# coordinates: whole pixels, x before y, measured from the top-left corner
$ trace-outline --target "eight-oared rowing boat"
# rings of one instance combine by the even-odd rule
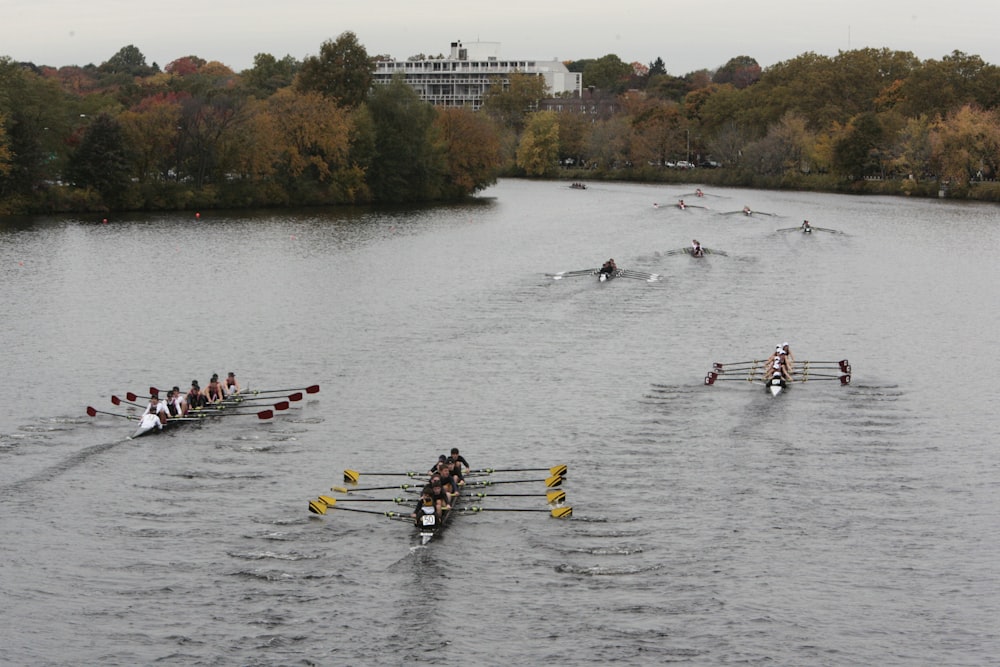
[[[756,360],[728,363],[715,362],[711,371],[706,374],[704,384],[713,385],[719,381],[737,381],[763,384],[768,392],[775,397],[790,387],[792,383],[804,383],[809,381],[836,380],[843,386],[851,383],[851,367],[847,358],[837,361],[799,361],[795,363],[790,378],[782,377],[780,374],[768,377],[767,360]]]
[[[409,522],[416,526],[416,535],[421,545],[425,545],[440,535],[446,528],[455,514],[485,512],[547,512],[555,518],[568,518],[572,516],[572,507],[565,506],[565,492],[561,490],[549,491],[545,493],[488,493],[482,490],[501,484],[520,484],[544,482],[549,489],[561,486],[565,478],[568,466],[562,465],[546,469],[536,468],[500,469],[488,468],[465,471],[465,482],[459,495],[452,498],[450,508],[443,511],[439,520],[422,521],[420,502],[412,497],[375,498],[358,496],[384,490],[402,490],[409,493],[420,493],[429,477],[429,473],[407,472],[370,472],[362,473],[351,470],[344,470],[344,481],[352,487],[331,486],[332,491],[347,495],[339,498],[325,495],[321,495],[309,502],[308,509],[314,514],[325,515],[330,508],[382,516],[390,519]],[[484,499],[489,496],[520,497],[546,497],[550,509],[522,508],[492,508],[468,505],[467,500],[474,498]],[[357,487],[358,479],[362,476],[404,476],[419,481],[389,486]],[[373,510],[351,507],[350,503],[383,503],[388,502],[413,507],[412,513]],[[539,471],[544,470],[552,474],[546,479],[525,479],[495,480],[490,477],[495,473]]]
[[[245,390],[240,393],[206,406],[189,410],[186,415],[169,419],[162,426],[154,415],[143,415],[127,414],[98,410],[90,406],[86,408],[87,414],[92,417],[102,414],[139,422],[129,439],[134,439],[152,433],[158,433],[165,429],[211,417],[234,416],[256,416],[262,420],[268,420],[274,417],[275,412],[289,409],[291,402],[302,400],[304,393],[311,394],[319,392],[319,385],[293,389],[267,390]],[[112,395],[112,403],[117,406],[124,404],[139,408],[145,409],[145,405],[133,401],[140,399],[149,399],[151,396],[143,396],[128,392],[126,401]],[[262,410],[240,412],[239,408],[264,407],[260,402],[269,402],[276,401]],[[156,395],[162,392],[155,387],[149,387],[150,395]],[[270,396],[287,392],[294,392],[285,396]]]

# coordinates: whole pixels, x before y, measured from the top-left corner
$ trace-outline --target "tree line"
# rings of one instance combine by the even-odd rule
[[[568,63],[569,70],[582,72],[588,103],[556,113],[541,78],[516,73],[490,87],[480,113],[463,108],[438,109],[422,101],[400,78],[385,86],[372,86],[375,60],[349,31],[301,61],[258,53],[251,68],[237,74],[222,64],[187,55],[161,68],[129,44],[99,66],[49,68],[0,58],[0,213],[385,203],[454,200],[488,187],[501,175],[658,180],[691,178],[663,166],[683,159],[723,168],[698,173],[698,179],[736,185],[872,191],[930,194],[946,183],[952,196],[999,197],[990,184],[1000,167],[1000,69],[958,50],[938,60],[920,61],[910,53],[883,49],[852,50],[830,57],[807,53],[763,70],[751,56],[737,56],[715,70],[672,76],[659,58],[651,64],[626,63],[614,55]]]

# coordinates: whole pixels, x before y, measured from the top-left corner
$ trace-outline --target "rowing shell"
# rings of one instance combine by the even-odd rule
[[[588,276],[597,276],[600,282],[604,282],[616,278],[628,278],[638,280],[642,280],[649,283],[661,281],[662,274],[649,273],[627,269],[618,269],[611,273],[602,272],[598,267],[593,269],[588,269],[544,274],[554,280],[560,280],[566,278]]]

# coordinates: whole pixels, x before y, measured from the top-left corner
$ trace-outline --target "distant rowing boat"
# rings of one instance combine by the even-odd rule
[[[851,367],[847,358],[839,361],[805,361],[797,362],[789,378],[779,375],[769,376],[767,360],[754,360],[742,362],[726,363],[715,362],[711,371],[706,374],[703,384],[711,386],[720,381],[735,381],[762,384],[772,396],[777,396],[789,388],[795,383],[803,383],[811,381],[827,381],[836,380],[843,386],[851,383]]]

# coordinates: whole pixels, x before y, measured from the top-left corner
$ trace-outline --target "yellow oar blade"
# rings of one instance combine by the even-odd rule
[[[550,474],[554,476],[566,476],[568,471],[568,465],[559,465],[554,467],[550,468]]]
[[[327,509],[327,505],[323,501],[315,500],[309,502],[309,511],[316,514],[324,515]]]
[[[556,491],[552,491],[546,492],[547,502],[550,504],[558,504],[564,502],[566,494],[565,491],[558,490]]]
[[[352,470],[346,470],[345,468],[343,475],[345,484],[346,483],[356,484],[360,477],[360,472]]]
[[[551,511],[551,516],[562,519],[571,517],[573,512],[572,507],[563,507],[559,508],[556,508]]]
[[[563,482],[564,478],[560,476],[551,476],[545,480],[545,483],[548,488],[552,488],[560,486]]]
[[[329,496],[321,495],[318,498],[318,500],[326,504],[327,506],[331,507],[335,505],[337,501],[337,499]]]
[[[336,486],[332,486],[331,489],[332,491],[340,493],[348,493],[350,492],[348,488]]]

